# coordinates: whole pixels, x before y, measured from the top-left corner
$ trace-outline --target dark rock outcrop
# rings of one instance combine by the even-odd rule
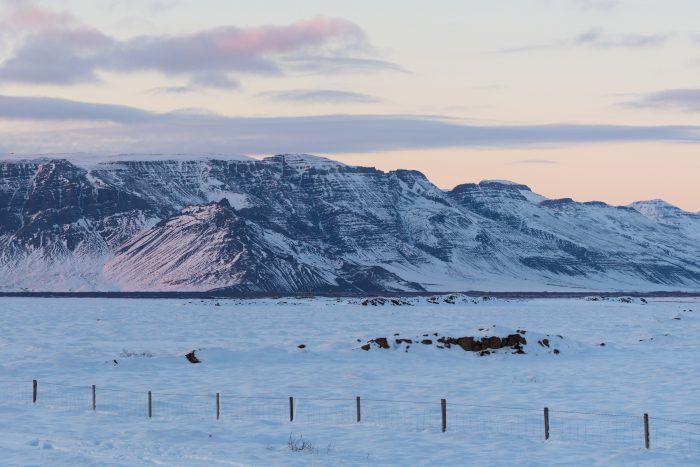
[[[197,357],[195,353],[197,351],[193,350],[185,355],[186,358],[189,362],[194,364],[201,363],[201,362]]]
[[[489,355],[493,350],[506,349],[513,350],[520,354],[524,353],[523,346],[527,344],[527,340],[523,335],[525,331],[519,331],[504,337],[492,336],[479,337],[467,336],[458,337],[442,336],[438,337],[436,347],[441,349],[445,348],[449,349],[455,346],[460,347],[462,350],[470,352],[480,352],[480,355]],[[424,345],[433,345],[433,340],[429,339],[421,339],[417,337],[416,339],[404,338],[396,338],[395,342],[398,347],[406,343],[405,351],[415,342],[419,342]],[[369,341],[361,347],[364,350],[370,350],[372,344],[381,349],[390,349],[387,338],[379,337]],[[399,336],[398,332],[395,336]]]

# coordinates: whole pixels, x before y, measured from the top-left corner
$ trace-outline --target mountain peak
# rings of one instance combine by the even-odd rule
[[[666,209],[671,208],[676,209],[680,209],[675,206],[662,199],[656,198],[658,199],[644,200],[634,202],[629,205],[631,207],[653,207]]]
[[[532,191],[529,186],[512,181],[508,180],[494,179],[489,179],[480,181],[478,185],[483,187],[490,186],[499,186],[508,189],[521,190]]]
[[[279,154],[262,159],[264,163],[273,164],[284,164],[285,166],[304,171],[311,169],[324,170],[334,170],[342,167],[346,167],[346,165],[334,160],[325,157],[306,154]]]
[[[651,200],[645,200],[632,203],[627,207],[629,207],[637,211],[648,218],[658,221],[666,220],[679,217],[697,217],[700,213],[694,213],[686,211],[661,199],[653,199]]]
[[[510,180],[500,179],[485,179],[480,182],[480,184],[492,184],[511,185],[521,185],[518,183]]]

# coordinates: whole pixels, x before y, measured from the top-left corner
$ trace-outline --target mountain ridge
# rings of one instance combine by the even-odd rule
[[[663,218],[638,211],[647,205],[611,206],[601,202],[577,202],[570,199],[550,200],[515,182],[492,180],[461,184],[448,191],[437,188],[420,172],[408,170],[381,171],[374,168],[350,166],[328,159],[298,153],[264,158],[198,159],[111,160],[81,167],[66,160],[0,161],[0,291],[35,289],[36,284],[50,284],[56,290],[172,290],[195,291],[227,289],[245,292],[384,291],[495,290],[656,289],[700,290],[700,249],[694,243],[700,222],[693,214],[672,206]],[[208,209],[230,219],[219,226],[216,215],[186,228],[179,222],[196,211],[203,213]]]

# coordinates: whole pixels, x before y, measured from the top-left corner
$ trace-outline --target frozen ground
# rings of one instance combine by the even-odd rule
[[[75,299],[1,298],[0,309],[0,465],[422,465],[433,464],[544,465],[699,465],[700,457],[700,363],[700,300],[649,299],[649,303],[575,299],[503,300],[459,300],[454,304],[432,304],[421,298],[413,305],[363,306],[345,299],[217,301],[117,299]],[[420,344],[365,351],[358,348],[369,339],[400,334],[403,339],[435,333],[456,337],[483,335],[495,324],[497,334],[526,329],[526,356],[503,352],[482,356],[454,347],[448,350]],[[650,413],[652,450],[643,449],[642,413]],[[536,343],[545,335],[561,335],[558,355]],[[287,447],[290,436],[311,442],[314,448],[295,453]],[[542,407],[551,408],[551,440],[543,441]],[[447,399],[447,432],[440,433],[440,398]],[[355,423],[355,396],[362,396],[362,423]],[[288,422],[288,396],[295,396],[295,422]],[[153,390],[154,417],[147,418],[147,390]],[[39,380],[37,404],[31,404],[31,379]],[[221,420],[215,420],[215,392],[221,392]],[[97,385],[97,412],[91,412],[91,384]],[[195,349],[201,364],[190,364],[183,355]]]

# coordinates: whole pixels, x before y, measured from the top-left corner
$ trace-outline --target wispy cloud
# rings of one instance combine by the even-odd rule
[[[664,43],[669,39],[670,35],[666,34],[661,35],[657,34],[621,34],[611,33],[600,28],[595,28],[581,34],[569,42],[573,46],[577,46],[601,48],[637,48],[652,47],[660,45]]]
[[[0,23],[14,35],[15,45],[9,57],[0,63],[0,81],[65,85],[98,81],[98,71],[105,70],[126,73],[148,71],[157,71],[170,76],[184,76],[190,78],[190,84],[179,91],[206,87],[235,89],[239,82],[229,74],[246,73],[265,75],[281,75],[288,71],[332,70],[338,72],[377,70],[399,70],[400,66],[367,56],[373,52],[362,28],[347,20],[339,18],[317,17],[280,26],[276,25],[243,28],[228,26],[179,35],[145,35],[123,40],[113,37],[82,23],[71,15],[20,2]]]
[[[295,102],[332,103],[377,103],[382,101],[379,98],[366,94],[354,92],[335,90],[326,90],[302,89],[300,90],[290,90],[267,92],[257,94],[260,97],[277,100]]]
[[[356,73],[360,74],[369,72],[388,71],[408,73],[408,70],[394,63],[388,61],[370,58],[364,58],[341,56],[306,56],[292,56],[281,58],[280,62],[290,69],[301,72],[310,73]]]
[[[600,28],[593,28],[571,38],[547,43],[521,46],[498,50],[499,53],[515,53],[542,50],[582,48],[605,49],[625,48],[629,49],[640,48],[649,48],[659,46],[664,44],[671,38],[671,34],[629,34],[613,33]]]
[[[689,112],[700,112],[700,89],[670,89],[655,92],[640,96],[632,100],[623,103],[623,105],[630,107],[638,107],[671,110],[677,110]]]
[[[136,108],[122,105],[88,103],[63,99],[44,97],[10,96],[0,95],[0,119],[35,120],[73,120],[96,121],[106,121],[122,123],[136,123],[152,119],[157,116],[150,112]]]
[[[154,88],[150,90],[153,93],[171,93],[178,94],[209,90],[210,89],[223,90],[237,90],[241,88],[241,83],[234,78],[225,74],[217,73],[201,73],[195,75],[190,79],[188,84],[180,86],[170,86]]]
[[[0,130],[0,137],[3,147],[14,152],[58,152],[76,150],[104,152],[133,152],[246,153],[250,154],[288,152],[332,153],[357,153],[389,150],[458,147],[484,148],[550,146],[584,143],[659,141],[670,142],[700,143],[700,126],[641,126],[554,124],[548,125],[471,125],[455,119],[421,116],[368,115],[331,115],[292,117],[231,117],[196,111],[157,113],[126,106],[86,103],[49,98],[5,96],[0,101],[0,116],[7,119],[66,120],[90,120],[90,127],[69,130],[14,133]],[[109,125],[95,126],[95,121],[106,121]]]

